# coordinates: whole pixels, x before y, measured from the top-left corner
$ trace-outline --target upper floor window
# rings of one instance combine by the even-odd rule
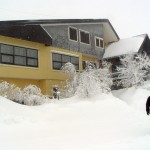
[[[75,67],[77,71],[78,69],[79,71],[79,57],[66,55],[58,53],[52,53],[52,59],[53,69],[60,70],[62,66],[68,62],[72,63]]]
[[[74,41],[78,41],[77,29],[72,27],[69,27],[69,39]]]
[[[27,48],[16,46],[5,44],[0,44],[0,63],[4,64],[8,64],[15,65],[23,66],[38,67],[38,50],[34,49]]]
[[[102,38],[96,37],[95,38],[95,43],[96,47],[100,48],[104,48],[104,42]]]
[[[89,32],[80,30],[80,42],[87,44],[90,44],[90,33]]]

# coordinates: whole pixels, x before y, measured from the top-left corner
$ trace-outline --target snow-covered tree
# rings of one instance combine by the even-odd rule
[[[62,91],[61,89],[61,95],[63,95],[63,97],[70,97],[74,95],[75,94],[78,82],[77,80],[78,76],[77,71],[76,73],[76,69],[75,67],[72,63],[68,62],[69,63],[64,64],[61,69],[62,69],[63,72],[69,75],[69,77],[66,81],[66,85]]]
[[[83,97],[87,97],[91,96],[104,92],[109,92],[110,90],[111,84],[112,86],[112,81],[110,73],[107,65],[102,69],[97,69],[92,63],[88,62],[86,62],[86,66],[84,71],[76,73],[68,80],[67,81],[67,88],[66,93],[70,94],[70,96],[77,95]],[[70,67],[72,66],[70,65],[69,65]],[[68,66],[67,69],[68,71]]]
[[[150,60],[148,56],[144,53],[145,54],[134,54],[126,55],[125,57],[121,58],[120,57],[121,65],[120,67],[117,67],[117,69],[119,73],[119,78],[121,79],[119,83],[118,81],[118,85],[120,85],[124,87],[136,86],[141,85],[144,83],[144,79],[146,75],[146,74],[150,68]]]
[[[61,69],[63,72],[67,73],[71,76],[74,76],[76,73],[76,68],[75,67],[72,63],[68,62],[69,63],[64,64]]]
[[[104,61],[105,65],[104,68],[98,68],[98,69],[95,67],[91,65],[93,64],[87,63],[88,66],[85,68],[89,68],[87,69],[80,74],[78,82],[78,87],[76,93],[76,94],[81,96],[83,97],[87,97],[96,95],[100,93],[104,93],[109,92],[112,84],[112,80],[111,75],[109,69],[109,64],[105,62]]]

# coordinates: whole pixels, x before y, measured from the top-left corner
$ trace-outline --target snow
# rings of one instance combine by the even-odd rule
[[[132,37],[130,38],[122,39],[107,46],[109,47],[106,47],[105,52],[103,58],[107,58],[114,57],[127,54],[136,53],[138,52],[144,40],[146,35],[141,35],[139,36]]]
[[[146,87],[137,89],[135,88],[126,89],[115,91],[111,94],[101,94],[94,97],[88,98],[84,98],[74,97],[66,99],[53,101],[52,103],[47,104],[39,106],[27,106],[16,103],[0,96],[0,149],[3,150],[73,150],[150,150],[150,116],[146,116],[145,107],[146,100],[149,95],[149,91]]]

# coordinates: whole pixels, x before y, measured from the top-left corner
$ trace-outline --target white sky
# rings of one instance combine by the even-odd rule
[[[15,20],[38,19],[87,19],[85,18],[93,19],[109,19],[114,28],[118,34],[120,38],[124,38],[147,33],[150,37],[150,0],[0,0],[0,20]]]

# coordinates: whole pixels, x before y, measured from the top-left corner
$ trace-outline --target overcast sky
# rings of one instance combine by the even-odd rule
[[[146,33],[150,36],[150,0],[0,0],[0,20],[15,20],[38,19],[92,19],[109,19],[114,28],[118,34],[120,38],[125,38],[141,34],[145,34]]]

